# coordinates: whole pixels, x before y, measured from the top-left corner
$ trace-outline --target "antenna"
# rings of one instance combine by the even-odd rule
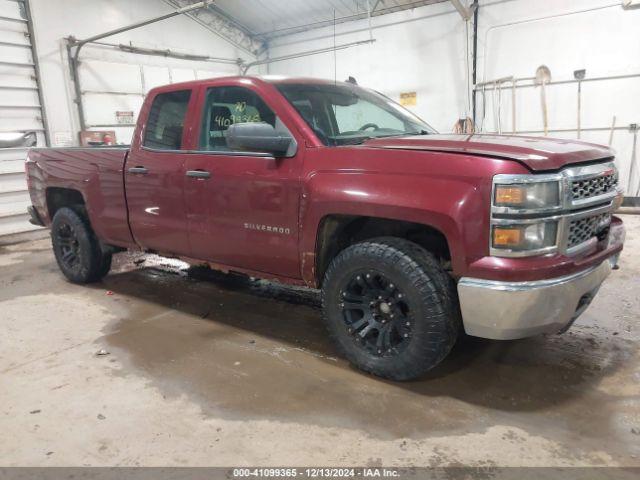
[[[334,64],[334,84],[337,84],[337,59],[336,38],[336,11],[334,8],[333,13],[333,42]]]

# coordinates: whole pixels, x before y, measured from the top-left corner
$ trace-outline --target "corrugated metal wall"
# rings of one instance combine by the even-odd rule
[[[36,228],[29,223],[26,211],[29,201],[24,171],[24,162],[27,151],[26,147],[8,147],[19,135],[32,132],[38,146],[45,146],[45,138],[43,114],[40,104],[37,73],[34,63],[34,55],[31,41],[27,9],[25,1],[7,0],[0,0],[0,235],[22,232]]]

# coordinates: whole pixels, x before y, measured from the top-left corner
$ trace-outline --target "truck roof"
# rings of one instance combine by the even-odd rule
[[[278,75],[250,76],[235,76],[215,77],[176,83],[156,87],[151,91],[172,91],[181,89],[192,88],[203,85],[227,84],[259,83],[263,82],[271,84],[318,84],[335,85],[333,84],[354,85],[350,83],[339,81],[309,77],[294,77]]]

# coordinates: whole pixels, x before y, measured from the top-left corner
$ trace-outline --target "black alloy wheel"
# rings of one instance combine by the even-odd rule
[[[77,267],[79,260],[79,255],[80,245],[76,233],[71,225],[67,223],[60,223],[57,229],[51,233],[55,238],[55,242],[60,251],[60,261],[66,269],[73,269]]]
[[[415,379],[437,365],[448,355],[456,340],[461,327],[461,322],[455,282],[433,255],[421,246],[402,238],[380,237],[354,244],[341,251],[331,262],[324,276],[322,287],[323,319],[339,352],[360,369],[382,377],[397,380]]]
[[[383,356],[394,356],[403,350],[411,340],[412,328],[410,306],[401,290],[382,273],[371,270],[365,270],[354,275],[347,281],[341,294],[341,301],[340,306],[343,311],[343,318],[349,334],[353,336],[354,342],[361,348],[374,355]]]
[[[96,237],[82,208],[78,207],[72,208],[64,207],[57,210],[53,218],[51,229],[52,246],[59,268],[68,280],[75,283],[87,283],[97,281],[104,277],[110,269],[112,256],[111,251],[105,251]]]

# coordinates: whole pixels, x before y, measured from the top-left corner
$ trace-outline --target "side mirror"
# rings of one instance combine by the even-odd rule
[[[5,134],[3,139],[0,139],[0,148],[13,148],[32,147],[37,145],[37,140],[35,132],[28,132],[24,133],[17,132]]]
[[[229,126],[227,130],[226,138],[227,146],[233,150],[272,153],[275,156],[292,156],[295,152],[295,141],[288,132],[278,132],[272,125],[262,122],[255,122],[251,123],[236,123]]]

